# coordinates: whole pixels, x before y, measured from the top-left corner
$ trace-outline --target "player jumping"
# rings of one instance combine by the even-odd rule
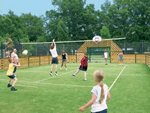
[[[55,63],[55,76],[58,76],[57,71],[58,59],[58,55],[56,50],[56,46],[54,38],[53,41],[50,47],[50,51],[52,55],[52,64],[50,74],[52,77],[52,73],[54,65]]]

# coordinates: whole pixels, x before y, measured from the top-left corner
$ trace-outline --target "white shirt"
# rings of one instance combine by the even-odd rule
[[[14,58],[17,59],[17,63],[18,62],[18,58],[19,59],[17,54],[13,52],[12,51],[11,57],[14,61]]]
[[[106,103],[107,97],[108,92],[109,90],[106,84],[103,84],[104,89],[104,93],[105,97],[102,102],[101,105],[99,102],[101,94],[101,87],[98,85],[94,86],[92,90],[91,91],[92,93],[96,95],[96,97],[97,97],[95,102],[91,107],[91,112],[96,112],[104,110],[108,108]]]
[[[53,49],[50,49],[50,51],[52,55],[53,58],[58,56],[56,49],[56,44],[55,44]]]
[[[104,52],[104,58],[108,58],[108,53],[106,52]]]

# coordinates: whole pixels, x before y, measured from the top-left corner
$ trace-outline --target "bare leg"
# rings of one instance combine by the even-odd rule
[[[12,86],[13,87],[14,87],[16,83],[18,80],[19,79],[15,78],[13,83]]]
[[[74,77],[78,74],[80,70],[79,69],[71,76],[75,76]]]
[[[107,57],[106,59],[106,66],[107,64]]]
[[[61,67],[62,69],[63,63],[62,61]]]
[[[121,61],[122,63],[123,66],[123,60]]]
[[[81,71],[78,69],[75,74],[76,75]]]
[[[86,77],[86,71],[84,71],[84,80],[86,81],[87,80]]]
[[[9,78],[9,85],[11,82],[11,78]]]
[[[66,71],[67,69],[67,64],[66,66],[67,62],[63,62],[65,63]]]
[[[52,64],[51,69],[51,73],[53,70],[54,64]]]
[[[57,63],[55,66],[55,70],[57,73]]]

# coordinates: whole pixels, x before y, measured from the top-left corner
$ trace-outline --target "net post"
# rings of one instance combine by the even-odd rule
[[[77,62],[77,51],[76,53],[76,64]]]
[[[41,64],[41,59],[39,54],[39,67]]]

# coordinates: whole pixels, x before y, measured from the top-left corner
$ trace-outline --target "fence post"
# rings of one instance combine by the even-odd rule
[[[111,62],[111,51],[110,53],[110,64]]]
[[[1,58],[3,58],[3,43],[1,41]]]
[[[29,56],[28,58],[28,68],[29,66]]]
[[[39,67],[41,64],[41,60],[39,55]]]
[[[135,55],[135,64],[136,62],[136,53]]]
[[[145,65],[146,63],[146,53],[145,55]]]
[[[77,51],[76,53],[76,64],[77,62]]]

